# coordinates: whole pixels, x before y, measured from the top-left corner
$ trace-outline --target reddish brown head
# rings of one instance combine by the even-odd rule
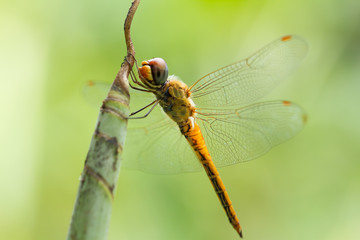
[[[147,61],[143,61],[141,67],[139,67],[140,77],[144,84],[153,86],[157,86],[162,85],[167,81],[168,75],[168,68],[166,62],[161,58],[155,58]]]

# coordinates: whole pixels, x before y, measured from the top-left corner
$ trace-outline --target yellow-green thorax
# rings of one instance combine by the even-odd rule
[[[194,118],[195,114],[195,105],[190,97],[191,94],[189,88],[186,84],[179,80],[171,76],[168,81],[164,85],[162,89],[155,93],[156,96],[159,101],[159,103],[167,115],[178,124],[189,120],[189,118]]]

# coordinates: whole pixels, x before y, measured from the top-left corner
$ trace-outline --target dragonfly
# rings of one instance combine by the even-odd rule
[[[298,67],[306,55],[308,47],[307,43],[302,37],[294,35],[287,35],[276,40],[265,46],[250,57],[221,68],[206,75],[188,86],[176,76],[169,76],[166,62],[160,58],[155,58],[142,62],[141,66],[137,68],[138,79],[133,71],[130,76],[134,85],[129,84],[135,91],[135,95],[140,93],[141,99],[152,101],[148,105],[131,114],[129,118],[146,119],[148,121],[129,121],[129,130],[125,145],[124,160],[121,167],[159,174],[173,174],[198,171],[204,169],[231,224],[241,238],[243,237],[241,225],[217,168],[251,160],[263,155],[273,147],[289,139],[298,133],[303,127],[306,121],[306,116],[301,107],[294,103],[286,100],[279,100],[259,102],[256,101],[265,96]],[[127,146],[136,146],[138,152],[126,152]],[[146,109],[150,109],[144,116],[136,116]]]

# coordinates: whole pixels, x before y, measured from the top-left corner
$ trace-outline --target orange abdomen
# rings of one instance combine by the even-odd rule
[[[232,205],[232,203],[216,168],[212,160],[207,148],[203,137],[198,124],[195,121],[193,128],[191,120],[188,121],[179,125],[181,131],[191,146],[205,170],[221,203],[226,213],[231,224],[242,238],[242,232],[240,224]]]

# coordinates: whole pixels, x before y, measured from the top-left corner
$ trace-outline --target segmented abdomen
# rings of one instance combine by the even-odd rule
[[[231,201],[223,183],[215,166],[213,162],[206,146],[205,141],[201,132],[199,125],[195,122],[188,120],[187,122],[179,125],[181,131],[191,146],[205,170],[221,203],[226,213],[231,224],[242,238],[242,231],[237,217]]]

